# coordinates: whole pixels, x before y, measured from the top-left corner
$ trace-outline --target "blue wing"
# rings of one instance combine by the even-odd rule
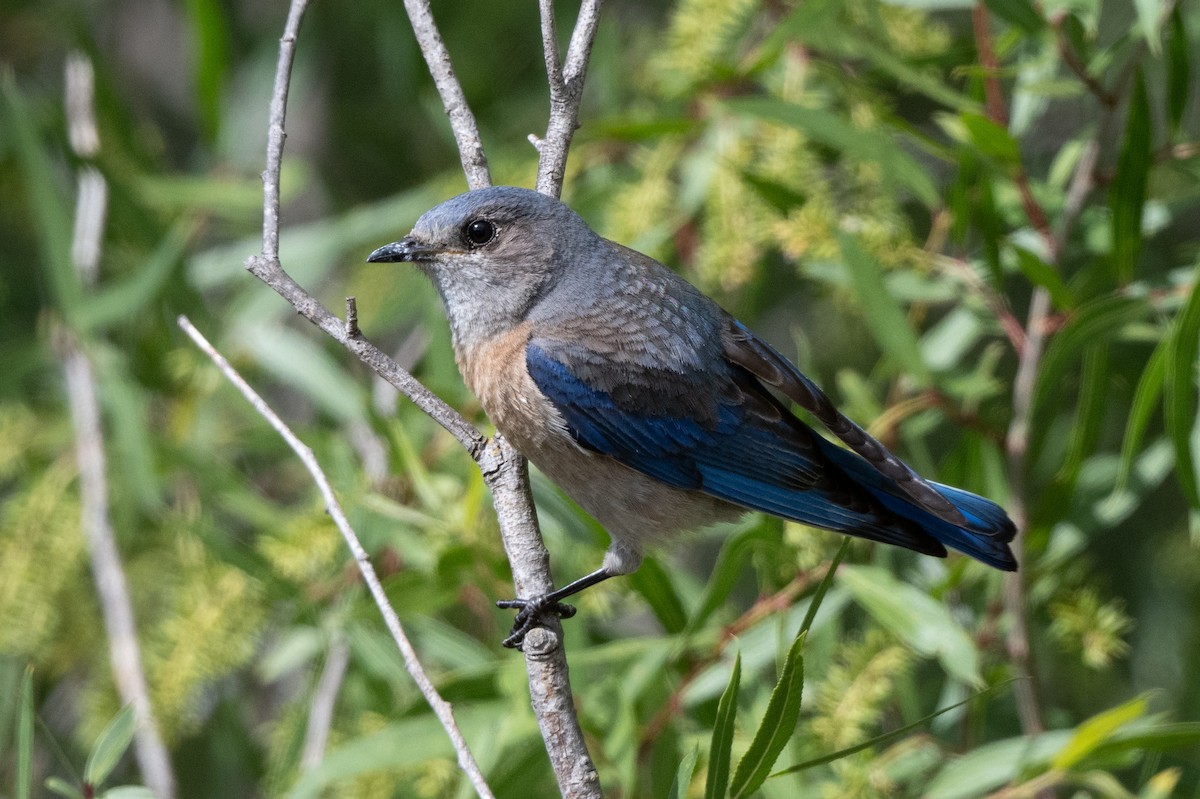
[[[580,361],[577,347],[537,338],[526,347],[526,362],[531,378],[562,415],[575,442],[674,487],[702,492],[738,505],[809,524],[909,548],[926,554],[945,556],[945,544],[999,568],[1016,568],[1005,542],[1003,524],[1011,525],[998,506],[966,492],[942,486],[928,489],[961,514],[964,524],[956,525],[917,503],[891,478],[872,463],[823,439],[782,406],[751,371],[727,356],[690,371],[653,369],[628,363]]]

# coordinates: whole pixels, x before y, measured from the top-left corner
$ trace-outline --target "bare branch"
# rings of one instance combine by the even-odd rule
[[[566,160],[574,133],[577,128],[586,72],[598,22],[602,0],[583,0],[563,66],[559,69],[554,17],[552,0],[540,0],[544,52],[550,88],[550,115],[546,134],[538,148],[540,154],[538,171],[537,190],[554,197],[560,197],[565,173]]]
[[[405,0],[404,4],[418,43],[431,74],[453,131],[469,188],[476,189],[491,186],[490,172],[475,120],[452,66],[450,57],[433,17],[428,0]]]
[[[294,50],[294,37],[307,0],[293,0],[281,46],[272,106],[264,185],[264,252],[247,260],[246,269],[272,287],[300,313],[334,338],[454,435],[476,461],[493,496],[501,536],[513,570],[514,583],[518,597],[543,594],[553,590],[548,555],[542,543],[530,492],[525,459],[502,438],[485,439],[474,427],[377,348],[358,337],[288,276],[278,260],[279,184],[287,90]],[[560,626],[550,619],[547,627],[528,637],[524,648],[532,702],[560,789],[564,797],[600,797],[599,781],[575,714]],[[417,38],[432,72],[459,145],[461,159],[471,189],[490,185],[490,178],[475,125],[426,2],[422,0],[404,0]],[[598,0],[586,0],[567,58],[568,95],[576,97],[561,108],[571,116],[565,136],[559,136],[557,184],[560,188],[562,167],[578,113],[578,102],[599,6]]]
[[[343,635],[339,632],[334,634],[319,678],[313,692],[299,767],[302,772],[310,771],[318,766],[323,759],[333,719],[336,702],[349,662],[349,646]]]
[[[299,28],[309,0],[292,0],[280,46],[269,113],[266,164],[262,177],[263,185],[264,211],[262,254],[264,258],[277,261],[278,257],[280,202],[280,174],[285,137],[285,122],[290,78]]]
[[[178,318],[179,325],[266,421],[276,430],[300,459],[312,477],[325,502],[326,510],[341,533],[355,559],[357,566],[403,657],[407,670],[446,731],[456,751],[459,765],[468,776],[480,797],[490,799],[492,795],[454,719],[451,705],[441,698],[419,661],[387,596],[365,550],[351,526],[327,478],[310,448],[306,446],[193,325],[184,315]]]
[[[82,512],[81,526],[88,543],[91,566],[107,634],[115,683],[123,704],[131,705],[137,722],[134,745],[136,759],[147,786],[161,799],[174,799],[176,786],[168,753],[159,733],[142,664],[132,603],[110,519],[103,434],[96,378],[90,361],[75,336],[63,330],[56,343],[62,356],[71,416],[75,432]],[[107,185],[99,172],[89,165],[81,168],[72,249],[76,269],[85,288],[92,288],[97,280],[107,200]],[[72,147],[83,159],[96,156],[100,144],[93,111],[93,72],[90,60],[82,54],[71,54],[66,65],[66,110]]]

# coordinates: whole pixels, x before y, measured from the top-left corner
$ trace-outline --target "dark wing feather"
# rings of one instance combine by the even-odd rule
[[[820,388],[773,348],[753,335],[746,327],[732,317],[727,317],[725,352],[727,358],[767,384],[776,388],[800,406],[811,413],[836,436],[883,475],[892,481],[919,506],[940,519],[956,526],[968,526],[968,520],[952,502],[864,430],[838,410]]]
[[[599,375],[600,363],[590,357],[585,369],[575,369],[570,362],[576,346],[535,338],[526,349],[526,363],[532,379],[562,415],[575,442],[676,488],[700,491],[726,501],[820,527],[841,531],[939,556],[945,555],[945,548],[916,524],[887,510],[883,502],[848,475],[828,456],[829,444],[788,413],[747,372],[722,360],[703,371],[659,376],[665,381],[662,391],[643,375],[624,375],[635,368],[628,364],[610,365],[608,374]],[[620,396],[596,386],[625,386]],[[686,395],[677,391],[680,384],[693,386]],[[627,393],[630,385],[638,385],[636,395]]]

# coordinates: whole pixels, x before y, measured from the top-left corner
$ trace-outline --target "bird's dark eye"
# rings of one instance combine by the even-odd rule
[[[465,229],[465,236],[470,244],[477,247],[486,245],[494,239],[496,235],[496,229],[493,223],[485,219],[477,219],[468,223]]]

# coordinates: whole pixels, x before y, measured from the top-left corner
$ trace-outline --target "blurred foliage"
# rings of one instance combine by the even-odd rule
[[[1149,797],[1200,796],[1200,426],[1196,421],[1200,238],[1200,7],[1197,3],[989,0],[981,11],[961,0],[681,0],[675,4],[609,1],[598,37],[565,197],[604,234],[665,260],[774,342],[923,473],[1027,510],[1023,593],[1043,735],[1023,729],[1016,709],[1003,576],[958,556],[942,562],[854,541],[801,645],[793,643],[840,539],[762,516],[696,534],[629,577],[584,594],[567,638],[580,715],[608,796],[714,796],[722,785],[753,790],[766,760],[789,773],[762,781],[757,796],[975,797],[1013,786],[1004,796]],[[386,588],[499,797],[550,796],[554,790],[519,658],[497,645],[510,620],[490,603],[512,591],[485,489],[471,461],[433,424],[296,316],[240,266],[257,245],[267,98],[285,9],[280,3],[8,1],[0,10],[0,253],[0,795],[24,796],[41,784],[70,797],[86,779],[137,782],[87,557],[57,335],[71,331],[100,376],[114,528],[128,573],[152,696],[186,796],[468,796],[443,733],[413,687],[302,466],[175,328],[175,315],[187,312],[315,449],[387,583]],[[331,307],[356,294],[363,328],[452,404],[487,425],[457,375],[436,294],[416,272],[361,265],[367,251],[404,233],[421,211],[464,187],[448,128],[399,3],[313,5],[299,42],[284,172],[284,266]],[[434,8],[501,182],[532,185],[536,160],[524,137],[544,126],[547,102],[535,6],[467,0]],[[592,569],[606,536],[537,474],[534,488],[560,582]],[[1047,293],[1046,347],[1031,388],[1026,467],[1013,479],[1010,433],[1018,359],[1006,316],[1022,326],[1037,292]],[[95,166],[110,190],[99,287],[85,291],[70,261],[76,170]],[[75,48],[94,59],[101,147],[94,160],[71,154],[62,102],[62,61]],[[313,700],[323,668],[340,646],[350,653],[323,759],[301,765]],[[1063,246],[1048,248],[1034,205]],[[564,38],[575,7],[559,3]]]

